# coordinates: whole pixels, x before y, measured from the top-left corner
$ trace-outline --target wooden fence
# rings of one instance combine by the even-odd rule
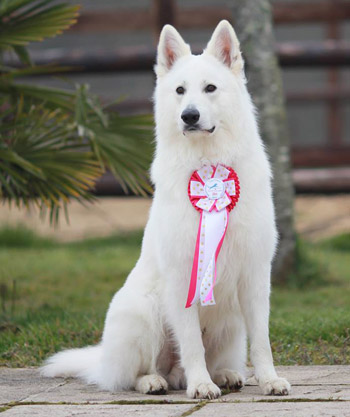
[[[295,25],[309,23],[321,23],[327,29],[327,39],[319,42],[285,42],[276,44],[276,52],[281,66],[292,68],[302,67],[311,68],[326,68],[328,76],[326,87],[321,89],[313,88],[287,92],[286,96],[287,102],[325,102],[327,107],[327,143],[321,146],[292,147],[292,159],[294,167],[313,167],[350,165],[350,144],[345,143],[341,105],[350,99],[350,85],[341,85],[340,68],[350,66],[350,42],[341,38],[340,24],[350,19],[350,2],[342,0],[321,0],[317,2],[299,1],[273,3],[273,17],[276,25]],[[77,23],[70,30],[75,33],[90,32],[101,33],[115,31],[131,31],[148,30],[153,32],[155,41],[163,24],[170,23],[181,29],[203,29],[215,26],[219,20],[224,19],[235,22],[229,7],[215,5],[213,0],[213,7],[192,7],[180,8],[174,0],[154,0],[150,9],[130,9],[126,8],[104,11],[83,11]],[[153,67],[155,56],[155,47],[140,46],[108,50],[101,49],[93,50],[69,50],[38,51],[32,55],[36,64],[46,64],[54,62],[61,65],[70,67],[72,73],[88,73],[150,71]],[[149,101],[139,100],[124,103],[124,111],[151,110]]]

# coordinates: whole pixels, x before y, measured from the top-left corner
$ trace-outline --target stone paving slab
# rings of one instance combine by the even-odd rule
[[[185,391],[170,391],[166,396],[150,395],[145,396],[136,392],[119,392],[114,394],[104,391],[100,391],[97,387],[85,385],[78,381],[70,380],[65,383],[47,389],[38,393],[32,394],[21,400],[23,402],[46,402],[57,403],[63,400],[66,402],[76,402],[78,397],[80,403],[104,403],[116,401],[125,401],[132,402],[149,400],[170,402],[192,402],[196,401],[187,397]],[[306,386],[294,385],[289,399],[326,400],[331,399],[350,400],[350,385],[341,385],[308,385]],[[241,401],[246,402],[266,399],[257,385],[252,386],[246,386],[239,392],[231,393],[220,398],[218,401]],[[268,398],[280,400],[280,396],[272,396]]]
[[[95,386],[88,386],[76,379],[57,378],[53,379],[41,377],[37,368],[18,369],[0,368],[0,403],[5,408],[10,407],[2,414],[5,416],[67,416],[124,415],[137,415],[140,408],[144,411],[144,416],[178,416],[193,414],[199,417],[213,415],[222,417],[236,415],[241,416],[294,416],[298,417],[309,416],[350,416],[350,370],[350,366],[295,366],[291,367],[277,367],[278,374],[287,378],[292,384],[292,393],[289,397],[263,396],[253,377],[248,378],[246,386],[239,392],[223,395],[220,399],[206,403],[187,398],[185,391],[170,391],[169,395],[159,396],[142,395],[136,392],[124,392],[112,393],[100,390]],[[101,407],[101,412],[96,413],[97,407]],[[171,406],[183,406],[179,408]]]
[[[350,417],[350,410],[349,403],[345,402],[297,402],[274,402],[272,403],[261,403],[215,404],[211,403],[206,405],[202,408],[193,414],[193,417],[272,417]]]
[[[61,378],[49,379],[41,377],[37,369],[22,369],[0,368],[0,405],[10,402],[18,402],[30,396],[46,390],[52,390],[59,387],[60,385],[65,383],[65,379]]]
[[[189,399],[184,391],[173,391],[165,396],[151,395],[144,395],[134,391],[126,391],[115,393],[111,393],[107,391],[103,391],[92,385],[89,386],[77,379],[69,378],[46,378],[42,377],[37,368],[28,369],[12,368],[0,368],[0,406],[12,402],[33,402],[37,403],[42,402],[58,403],[63,401],[67,403],[104,403],[116,401],[140,402],[144,401],[187,402],[192,403],[198,400]]]
[[[327,366],[322,365],[318,366],[286,366],[276,367],[279,374],[279,376],[288,378],[289,382],[293,385],[307,385],[330,384],[350,384],[350,366],[337,365]]]
[[[135,391],[126,391],[114,393],[111,393],[107,391],[101,391],[95,386],[86,386],[83,382],[72,380],[68,380],[67,382],[52,389],[49,389],[29,396],[21,400],[21,402],[44,402],[57,403],[61,401],[69,403],[75,403],[79,398],[79,403],[97,403],[120,402],[134,402],[151,401],[169,403],[177,403],[179,402],[194,403],[200,400],[189,399],[186,395],[185,391],[171,391],[165,395],[147,395],[141,394]]]
[[[350,401],[350,385],[333,385],[321,386],[319,385],[313,386],[307,385],[309,386],[292,386],[292,391],[287,400],[328,400],[333,399]],[[261,389],[257,386],[247,386],[237,393],[231,393],[220,398],[222,402],[231,402],[238,401],[242,402],[265,401],[267,397],[261,394]],[[276,401],[281,401],[281,396],[269,396],[268,399]],[[350,402],[349,407],[350,409]]]
[[[0,368],[0,404],[5,404],[11,401],[56,402],[77,402],[78,397],[80,403],[85,402],[93,403],[98,402],[125,401],[140,401],[153,399],[158,401],[162,399],[169,402],[194,402],[188,399],[184,391],[173,391],[165,396],[148,396],[133,392],[122,392],[115,394],[100,390],[94,386],[88,386],[76,379],[57,378],[53,379],[41,377],[37,368],[27,369],[20,369]],[[298,366],[290,367],[276,367],[279,375],[287,378],[293,386],[292,395],[288,398],[296,398],[321,399],[334,398],[349,399],[350,393],[350,366]],[[241,391],[224,396],[225,400],[231,400],[250,401],[263,398],[254,378],[248,378],[246,387]]]
[[[118,405],[108,405],[101,404],[97,405],[37,405],[19,406],[13,407],[1,414],[4,417],[68,417],[77,416],[81,417],[85,416],[104,417],[143,417],[147,416],[158,417],[181,417],[185,413],[189,411],[193,408],[193,404],[178,404],[160,405],[156,404]]]

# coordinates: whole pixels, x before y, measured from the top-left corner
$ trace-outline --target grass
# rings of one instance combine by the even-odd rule
[[[291,274],[290,284],[285,287],[274,287],[272,291],[270,329],[272,346],[276,363],[285,365],[332,364],[350,364],[350,311],[349,307],[350,293],[350,269],[349,254],[343,249],[346,240],[350,244],[350,234],[342,236],[340,240],[333,238],[314,245],[303,242],[298,251],[302,248],[303,252],[298,254],[299,261],[304,267],[297,267],[297,276]],[[301,285],[302,276],[306,276],[307,285]],[[332,243],[342,241],[342,247]]]
[[[44,239],[25,229],[19,227],[15,229],[0,228],[0,365],[12,367],[39,365],[47,355],[65,347],[83,346],[99,341],[106,309],[115,291],[120,288],[139,255],[142,233],[136,233],[62,244],[50,239]],[[350,362],[350,312],[349,308],[350,290],[350,268],[347,251],[350,240],[350,235],[344,235],[313,246],[302,241],[298,247],[298,266],[286,287],[273,286],[271,302],[271,339],[276,364],[344,364]]]

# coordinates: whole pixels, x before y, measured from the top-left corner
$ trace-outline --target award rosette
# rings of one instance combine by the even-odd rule
[[[188,194],[191,202],[195,209],[200,212],[200,218],[188,295],[186,306],[188,308],[200,300],[202,306],[214,305],[215,301],[213,291],[216,280],[216,262],[226,233],[230,211],[234,208],[239,198],[240,193],[240,189],[238,177],[236,173],[232,168],[219,164],[215,167],[210,165],[202,167],[199,171],[194,171],[190,179],[188,189]]]

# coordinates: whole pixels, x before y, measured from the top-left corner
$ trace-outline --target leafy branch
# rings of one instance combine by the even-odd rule
[[[83,203],[94,199],[91,191],[97,178],[107,169],[111,170],[125,190],[129,188],[135,193],[144,194],[151,191],[147,177],[147,173],[152,153],[152,140],[153,122],[151,116],[121,116],[116,113],[107,112],[96,96],[91,94],[87,85],[77,85],[75,91],[40,86],[18,82],[19,77],[47,72],[48,68],[38,67],[32,65],[26,46],[30,42],[57,35],[76,21],[78,7],[65,4],[51,4],[54,0],[0,0],[0,49],[1,59],[9,51],[15,52],[25,68],[20,69],[3,65],[3,58],[0,63],[0,196],[2,200],[19,207],[34,204],[43,212],[49,211],[51,222],[57,222],[61,210],[67,212],[67,203],[73,199]],[[57,68],[52,67],[52,71],[57,72]]]

